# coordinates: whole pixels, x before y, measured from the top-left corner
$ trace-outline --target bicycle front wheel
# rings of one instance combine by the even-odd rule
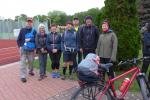
[[[98,100],[99,95],[102,91],[103,90],[103,86],[101,85],[97,85],[99,84],[95,85],[92,85],[83,87],[78,89],[75,93],[71,98],[71,100]],[[103,96],[101,99],[102,100],[112,100],[111,97],[110,93],[109,92],[108,90]]]
[[[148,95],[150,95],[150,91],[148,89],[148,85],[147,87],[148,83],[147,85],[146,82],[144,78],[140,78],[139,80],[141,92],[143,97],[143,100],[150,100],[150,96]]]

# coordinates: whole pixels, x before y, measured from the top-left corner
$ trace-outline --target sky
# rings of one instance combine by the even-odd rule
[[[22,14],[26,14],[27,16],[32,17],[36,15],[47,15],[49,11],[57,10],[62,11],[63,11],[68,15],[72,15],[77,12],[86,11],[91,8],[97,8],[95,7],[102,8],[104,5],[104,0],[0,0],[1,1],[0,10],[0,16],[4,18],[9,18],[14,19],[15,17],[16,16]]]

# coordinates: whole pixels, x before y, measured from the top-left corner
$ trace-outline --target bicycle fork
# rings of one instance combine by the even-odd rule
[[[148,96],[150,96],[150,89],[148,81],[146,77],[145,73],[140,73],[137,75],[137,79],[136,77],[139,87],[141,88],[139,81],[141,77],[142,78],[143,78],[145,82],[149,92]]]

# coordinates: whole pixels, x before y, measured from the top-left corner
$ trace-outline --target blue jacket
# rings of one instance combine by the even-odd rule
[[[71,48],[75,49],[75,52],[79,50],[78,39],[77,33],[76,33],[74,29],[70,29],[72,30],[67,30],[63,33],[62,38],[61,45],[61,49],[64,53],[66,51],[65,47]]]
[[[32,28],[28,28],[26,27],[21,29],[17,39],[17,43],[18,47],[22,47],[24,45],[25,41],[25,36],[26,34],[31,32],[32,30]],[[31,40],[29,41],[31,42],[35,42],[35,38]],[[34,36],[36,36],[36,30],[34,30]]]
[[[57,33],[52,33],[52,32],[47,36],[46,45],[49,52],[53,50],[51,49],[56,49],[60,51],[61,51],[61,35]]]

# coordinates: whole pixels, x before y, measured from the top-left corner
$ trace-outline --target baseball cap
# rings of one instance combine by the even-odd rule
[[[32,22],[34,20],[30,17],[28,17],[27,20],[27,22],[30,21]]]
[[[93,20],[92,16],[89,15],[85,17],[85,21],[86,20],[88,19]]]
[[[79,18],[78,17],[74,17],[73,20],[79,20]]]

